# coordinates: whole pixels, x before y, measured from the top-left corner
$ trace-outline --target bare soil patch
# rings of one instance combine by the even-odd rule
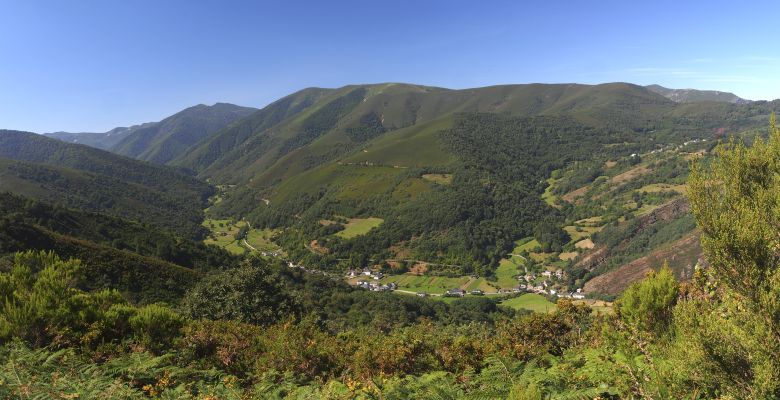
[[[322,246],[319,245],[317,240],[312,240],[310,243],[310,249],[314,252],[320,254],[328,254],[330,250],[326,247]]]
[[[572,259],[576,258],[579,254],[578,252],[564,252],[559,254],[559,258],[564,261],[572,260]]]
[[[593,242],[590,238],[587,238],[575,243],[575,248],[580,249],[590,249],[594,248],[595,244]]]
[[[638,166],[615,176],[609,181],[614,184],[619,185],[632,180],[638,177],[646,174],[653,171],[645,166]]]
[[[426,264],[420,263],[416,263],[411,267],[409,272],[412,274],[419,275],[424,275],[429,269],[428,265]]]
[[[666,260],[679,279],[688,279],[692,273],[692,267],[702,255],[700,244],[700,232],[696,230],[679,240],[663,248],[657,250],[643,257],[621,266],[605,274],[596,277],[587,282],[583,289],[586,293],[619,294],[632,283],[642,279],[652,270],[658,270]]]
[[[575,202],[577,199],[584,196],[589,188],[589,186],[585,186],[570,192],[566,194],[561,197],[564,201],[571,203]]]

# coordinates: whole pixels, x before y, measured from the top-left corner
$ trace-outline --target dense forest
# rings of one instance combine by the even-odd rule
[[[90,278],[84,282],[87,288],[97,289],[110,287],[119,290],[130,299],[144,303],[164,300],[168,302],[179,297],[207,271],[222,270],[238,265],[238,258],[219,248],[191,240],[161,229],[156,226],[104,215],[73,210],[57,205],[53,205],[9,194],[0,194],[0,256],[23,250],[35,249],[55,251],[63,257],[79,258],[87,266],[84,271]]]
[[[540,229],[560,230],[560,216],[540,199],[548,176],[555,170],[576,161],[612,157],[637,151],[642,147],[628,142],[632,136],[624,131],[585,125],[570,117],[510,117],[498,114],[465,113],[456,115],[453,128],[437,132],[438,140],[456,157],[457,162],[446,169],[453,177],[451,184],[434,186],[410,198],[395,199],[394,194],[404,182],[439,169],[410,169],[400,174],[386,192],[366,195],[345,201],[339,188],[321,186],[319,190],[297,196],[281,204],[263,208],[253,191],[236,190],[213,212],[247,216],[255,225],[268,227],[297,226],[307,237],[313,237],[343,256],[367,254],[369,258],[387,258],[391,256],[387,249],[394,244],[406,242],[417,258],[463,266],[458,273],[490,275],[500,260],[513,248],[515,240],[532,234]],[[316,222],[324,218],[335,219],[337,215],[375,215],[388,221],[368,235],[346,241],[331,237],[334,227],[323,227]],[[327,258],[309,254],[302,250],[299,257],[305,257],[308,263],[327,267],[332,265]]]
[[[773,122],[770,138],[748,146],[733,142],[717,147],[711,160],[692,164],[688,197],[709,266],[697,268],[691,281],[679,283],[667,267],[659,266],[643,280],[632,284],[616,301],[614,314],[595,314],[590,308],[561,299],[553,313],[517,314],[482,296],[447,303],[430,299],[361,291],[331,279],[327,274],[307,271],[256,258],[245,259],[240,265],[205,273],[180,293],[162,301],[129,299],[110,285],[93,288],[89,260],[45,251],[21,251],[0,265],[0,342],[0,395],[10,398],[259,398],[401,399],[408,398],[494,398],[498,399],[615,398],[766,399],[780,397],[780,323],[777,294],[780,290],[778,241],[780,180],[780,132]],[[24,214],[58,212],[9,196],[6,206]],[[485,184],[526,171],[505,171],[496,166],[477,170]],[[36,228],[70,229],[42,220],[24,223]],[[84,234],[102,242],[93,229],[85,228]],[[533,154],[519,153],[509,146],[506,157]],[[469,158],[463,158],[463,169],[469,169]],[[14,228],[20,225],[10,220],[5,226]],[[171,278],[149,275],[148,280]]]
[[[100,212],[140,221],[163,228],[193,239],[202,238],[206,231],[200,226],[208,197],[214,193],[210,185],[180,171],[131,159],[82,145],[70,144],[28,132],[0,131],[0,190],[18,194],[67,207],[93,212]]]

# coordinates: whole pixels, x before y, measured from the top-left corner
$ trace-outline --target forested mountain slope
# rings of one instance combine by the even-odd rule
[[[158,164],[165,164],[187,152],[190,147],[221,129],[253,113],[256,109],[225,103],[218,103],[212,106],[200,105],[188,108],[161,121],[141,127],[126,135],[119,141],[108,149],[115,153]]]
[[[539,225],[565,226],[566,210],[549,206],[541,200],[553,172],[583,162],[603,163],[697,139],[716,139],[764,125],[769,113],[778,108],[778,102],[733,104],[724,102],[676,103],[641,86],[617,83],[600,85],[512,85],[456,90],[401,84],[360,85],[334,89],[308,89],[286,97],[217,134],[177,162],[220,184],[235,184],[212,210],[216,215],[249,218],[256,227],[296,227],[301,237],[287,239],[301,249],[298,255],[316,264],[335,264],[337,259],[356,255],[376,259],[389,259],[402,255],[459,266],[459,273],[488,273],[515,245],[516,240],[533,235]],[[363,235],[348,239],[332,234],[345,224],[330,222],[369,217],[379,218],[385,222]],[[331,251],[329,255],[313,254],[300,244],[313,240]]]
[[[200,225],[206,201],[213,190],[208,184],[167,167],[162,167],[116,155],[109,152],[82,145],[70,144],[36,134],[16,131],[0,131],[0,189],[88,211],[99,211],[142,221],[171,229],[190,237],[198,237],[203,233]]]
[[[568,114],[586,123],[617,124],[622,126],[674,108],[674,103],[641,87],[625,84],[612,84],[593,86],[572,84],[552,85],[512,85],[460,90],[453,90],[404,84],[351,85],[337,89],[307,89],[277,101],[241,123],[222,131],[176,163],[197,170],[204,176],[239,182],[251,179],[265,184],[337,158],[368,144],[374,139],[401,128],[416,126],[461,112],[506,113],[517,116]],[[622,113],[619,106],[625,103],[632,107],[624,112],[635,116],[621,120],[610,119],[612,113]]]
[[[153,225],[103,214],[81,211],[6,193],[0,193],[0,213],[15,224],[30,224],[61,235],[133,252],[143,256],[158,258],[165,261],[202,272],[235,266],[237,258],[217,247],[206,245],[201,242],[185,238]],[[37,248],[33,244],[22,242],[18,236],[15,240],[6,241],[6,246],[17,240],[16,248]],[[10,248],[4,247],[3,251],[8,252]]]
[[[150,122],[128,127],[118,127],[104,133],[90,132],[75,133],[67,132],[48,133],[44,136],[75,144],[82,144],[138,159],[159,164],[164,164],[186,153],[193,145],[234,122],[251,114],[258,110],[248,107],[243,107],[227,103],[217,103],[211,106],[201,104],[185,109],[158,122]]]

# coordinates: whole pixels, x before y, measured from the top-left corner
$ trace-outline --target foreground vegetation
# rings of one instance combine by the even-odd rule
[[[111,288],[91,290],[85,264],[46,252],[19,252],[2,265],[0,276],[0,342],[0,396],[10,398],[259,398],[401,399],[406,398],[490,398],[529,399],[556,398],[612,398],[763,399],[780,397],[780,309],[776,298],[780,290],[780,239],[777,234],[780,212],[780,131],[773,124],[770,140],[747,147],[735,143],[718,148],[712,161],[694,166],[687,188],[709,266],[697,269],[691,281],[679,283],[666,266],[630,286],[615,303],[615,314],[597,315],[590,308],[561,299],[552,313],[517,314],[485,297],[468,298],[450,303],[352,289],[330,277],[251,258],[238,267],[207,275],[180,297],[164,303],[139,305]]]

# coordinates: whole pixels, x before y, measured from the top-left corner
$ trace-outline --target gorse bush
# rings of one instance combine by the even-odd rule
[[[616,312],[622,322],[626,324],[626,328],[634,331],[648,333],[655,337],[662,337],[670,327],[673,310],[677,299],[678,291],[678,284],[667,264],[657,273],[651,272],[645,280],[631,284],[615,304]]]
[[[94,348],[100,345],[131,340],[154,349],[170,347],[172,339],[178,336],[184,320],[182,316],[163,306],[151,305],[139,309],[129,304],[117,291],[109,290],[86,292],[78,288],[83,280],[81,263],[77,260],[62,260],[51,252],[29,252],[16,254],[10,273],[0,273],[0,298],[3,302],[0,317],[0,337],[5,343],[15,338],[35,347],[46,346],[58,347],[80,345]]]
[[[154,352],[158,352],[171,347],[174,339],[180,336],[181,330],[184,324],[184,318],[175,312],[168,308],[163,306],[152,304],[139,309],[128,321],[135,337],[141,345]]]
[[[89,299],[81,298],[75,286],[80,265],[78,261],[64,262],[52,253],[42,252],[17,253],[10,273],[0,274],[0,296],[3,300],[0,318],[0,336],[5,342],[16,337],[37,346],[47,344],[54,340],[69,340],[65,336],[71,336],[85,330],[91,318]],[[78,321],[74,314],[82,314],[88,317],[86,321]]]

